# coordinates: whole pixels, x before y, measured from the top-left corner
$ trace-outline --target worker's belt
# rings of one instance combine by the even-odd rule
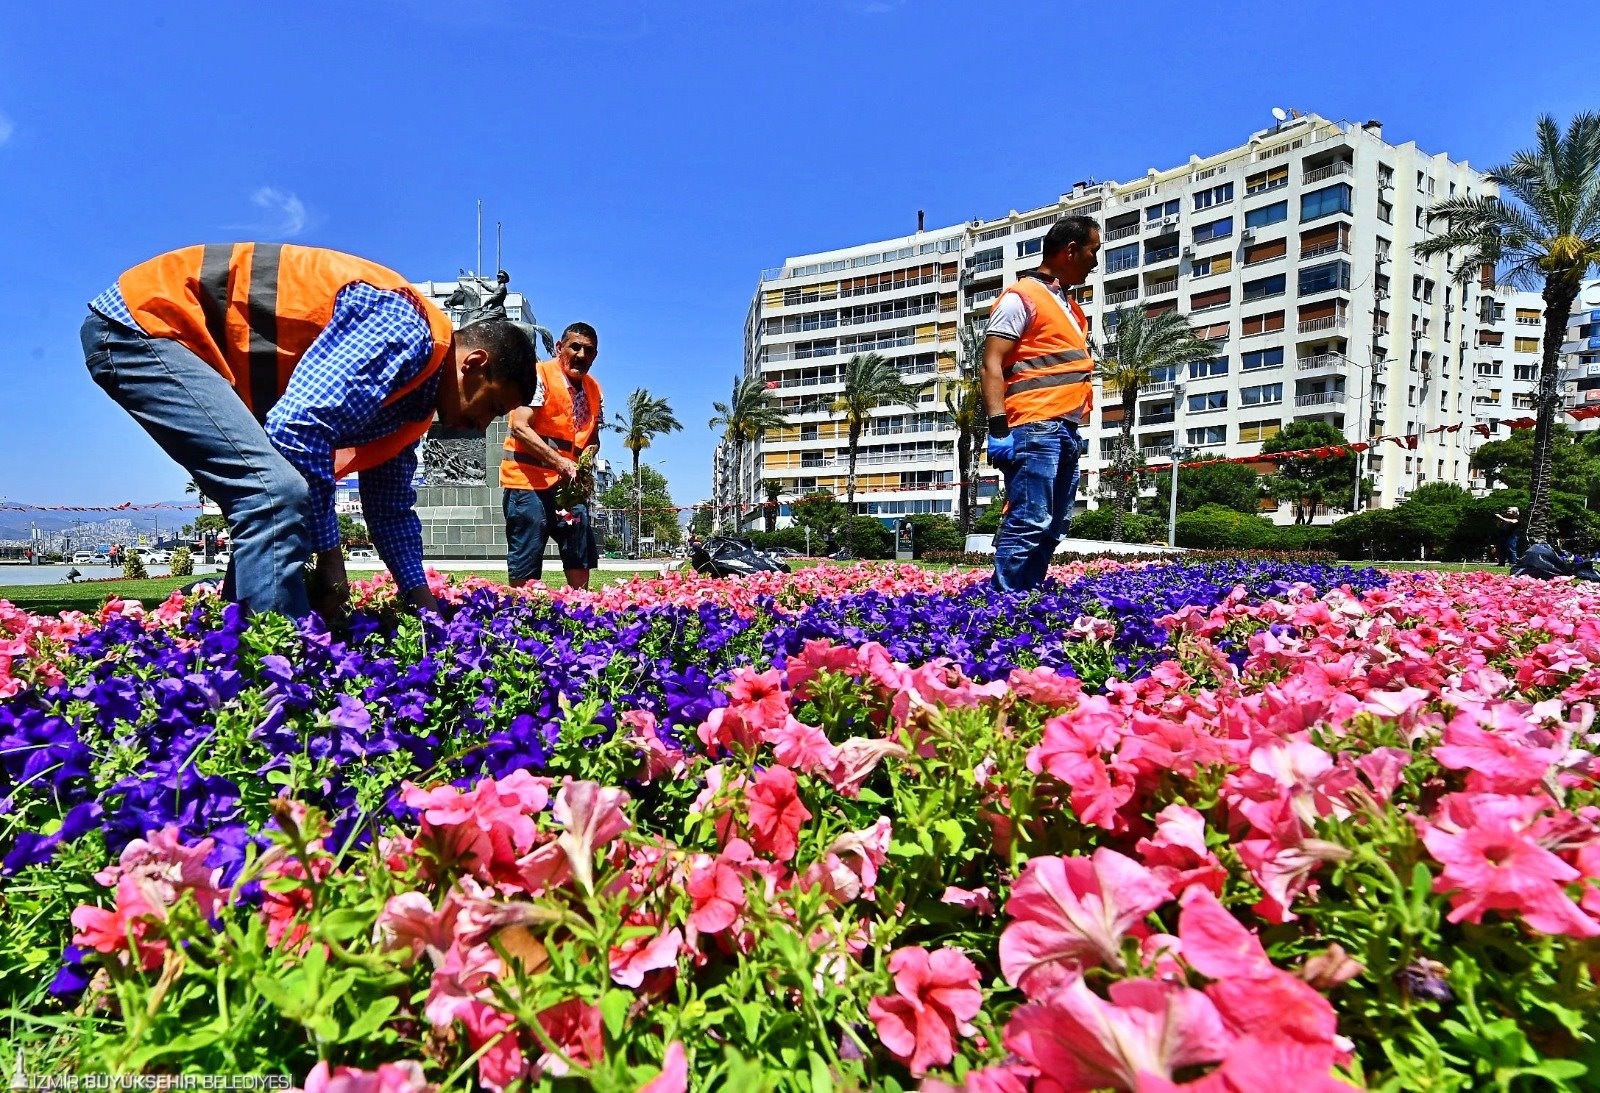
[[[539,434],[541,440],[542,440],[556,450],[571,453],[575,451],[575,446],[572,442]]]

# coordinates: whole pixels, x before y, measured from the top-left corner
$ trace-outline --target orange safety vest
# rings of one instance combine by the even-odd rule
[[[538,366],[545,401],[535,411],[531,426],[544,442],[563,455],[575,460],[590,443],[598,429],[601,412],[601,392],[598,384],[591,375],[583,375],[582,381],[590,412],[589,419],[581,429],[576,426],[571,389],[558,359],[539,361]],[[499,483],[502,488],[541,490],[558,485],[562,478],[555,468],[544,465],[508,433],[499,474]]]
[[[996,300],[996,307],[1007,293],[1017,293],[1028,305],[1033,318],[1004,358],[1005,408],[1008,424],[1013,427],[1026,423],[1063,418],[1086,419],[1093,404],[1092,379],[1093,363],[1088,352],[1086,316],[1075,301],[1068,299],[1070,309],[1036,276],[1025,274]]]
[[[445,313],[418,294],[401,274],[363,259],[327,249],[263,243],[193,245],[160,255],[126,271],[118,283],[137,325],[150,337],[174,338],[226,378],[258,421],[265,422],[268,412],[282,395],[297,364],[328,323],[339,291],[358,281],[407,296],[427,320],[433,336],[433,353],[420,374],[388,396],[386,405],[399,400],[436,374],[450,352],[454,329]],[[335,477],[376,467],[417,443],[432,425],[432,415],[426,420],[406,423],[392,435],[335,454]]]

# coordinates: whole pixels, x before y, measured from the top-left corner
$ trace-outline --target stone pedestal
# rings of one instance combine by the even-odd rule
[[[507,552],[501,490],[497,485],[500,454],[506,434],[505,420],[497,420],[482,437],[436,426],[423,443],[417,510],[421,523],[425,558],[483,559],[487,562],[503,563]],[[555,556],[550,546],[546,556]]]

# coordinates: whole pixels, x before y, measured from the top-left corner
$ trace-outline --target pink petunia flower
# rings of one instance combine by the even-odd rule
[[[1101,848],[1091,857],[1040,857],[1028,861],[1004,909],[1013,919],[1001,935],[999,953],[1004,978],[1031,998],[1077,975],[1082,966],[1105,966],[1121,971],[1125,965],[1120,950],[1123,937],[1149,913],[1171,899],[1167,887],[1144,866],[1109,848]]]
[[[1139,1090],[1159,1088],[1154,1082],[1170,1081],[1175,1070],[1222,1060],[1232,1039],[1212,1002],[1202,993],[1177,984],[1145,979],[1124,980],[1111,984],[1109,1002],[1094,994],[1080,978],[1017,1009],[1004,1032],[1004,1045],[1061,1090]]]
[[[676,926],[659,933],[631,938],[610,950],[610,968],[613,981],[622,986],[636,989],[642,986],[646,972],[676,967],[679,952],[684,946],[683,931]]]
[[[954,1036],[973,1036],[977,1029],[970,1023],[983,1006],[977,967],[962,952],[944,947],[930,954],[924,948],[902,948],[891,954],[888,967],[893,975],[896,994],[872,998],[867,1010],[885,1047],[908,1066],[913,1077],[920,1077],[931,1067],[947,1065],[954,1057]]]
[[[745,792],[751,845],[760,853],[769,853],[781,861],[793,859],[797,849],[799,829],[812,815],[800,800],[797,782],[792,772],[786,767],[774,766],[760,772]]]
[[[681,1041],[674,1040],[668,1047],[664,1055],[660,1074],[638,1088],[637,1093],[686,1093],[688,1082],[688,1068],[685,1050]]]
[[[381,1064],[374,1070],[367,1071],[357,1068],[341,1066],[330,1067],[326,1061],[319,1061],[306,1077],[302,1093],[425,1093],[433,1087],[425,1079],[422,1065],[413,1059]]]
[[[572,873],[585,892],[592,892],[594,854],[632,826],[622,810],[630,796],[623,790],[603,787],[594,782],[568,779],[557,795],[552,815],[565,829],[555,842],[566,855]]]
[[[705,856],[691,868],[686,888],[693,904],[689,920],[695,930],[713,935],[730,927],[746,904],[744,881],[747,865],[753,856],[751,845],[742,839],[732,839],[716,858]]]
[[[444,864],[458,866],[489,883],[519,887],[517,861],[539,841],[535,818],[549,803],[549,781],[519,770],[500,780],[483,779],[465,793],[449,785],[427,790],[406,782],[401,800],[422,813],[421,834]]]
[[[1165,884],[1174,897],[1180,896],[1192,885],[1220,894],[1227,878],[1226,868],[1206,844],[1206,823],[1199,812],[1185,805],[1171,804],[1157,814],[1155,837],[1139,839],[1136,850],[1144,864]]]
[[[1538,845],[1526,830],[1505,815],[1480,815],[1472,825],[1455,832],[1430,824],[1421,825],[1421,837],[1430,854],[1445,867],[1434,883],[1434,892],[1451,896],[1452,909],[1448,917],[1451,922],[1480,922],[1486,910],[1517,912],[1529,927],[1542,933],[1586,938],[1600,936],[1600,923],[1584,913],[1563,888],[1580,878],[1579,872],[1556,855]]]
[[[780,764],[809,773],[820,773],[828,771],[836,761],[837,750],[821,729],[803,724],[790,715],[781,726],[764,731],[763,738],[774,747],[774,754]]]
[[[74,945],[106,954],[118,954],[124,961],[131,955],[141,969],[148,971],[160,966],[167,948],[167,942],[159,936],[161,910],[149,903],[133,876],[124,876],[117,882],[115,906],[110,911],[91,905],[81,905],[72,912],[71,921],[76,930],[71,941]]]

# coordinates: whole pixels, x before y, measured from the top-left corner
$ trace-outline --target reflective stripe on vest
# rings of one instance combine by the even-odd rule
[[[589,418],[582,428],[578,428],[574,417],[572,391],[557,358],[539,362],[538,367],[545,394],[543,404],[535,409],[531,427],[544,443],[570,458],[576,458],[591,442],[597,431],[601,412],[599,386],[591,376],[585,375],[581,379],[590,410]],[[521,445],[509,432],[504,443],[498,481],[502,488],[540,490],[553,487],[562,480],[559,473]]]
[[[1088,352],[1086,321],[1072,303],[1065,303],[1040,279],[1026,275],[1005,291],[1021,296],[1031,317],[1017,341],[1009,348],[1001,366],[1005,384],[1005,406],[1008,423],[1013,426],[1044,420],[1085,418],[1092,405],[1093,363]]]
[[[339,291],[357,281],[406,296],[428,322],[433,343],[430,359],[409,382],[387,393],[385,405],[395,403],[435,376],[450,352],[454,331],[445,313],[418,294],[401,274],[360,258],[325,249],[279,244],[234,243],[193,246],[162,254],[124,272],[118,283],[135,323],[149,336],[176,340],[224,376],[257,420],[264,423],[305,352],[328,325]],[[337,475],[377,466],[417,442],[430,426],[430,421],[407,422],[391,435],[353,449],[340,449],[334,457]]]

